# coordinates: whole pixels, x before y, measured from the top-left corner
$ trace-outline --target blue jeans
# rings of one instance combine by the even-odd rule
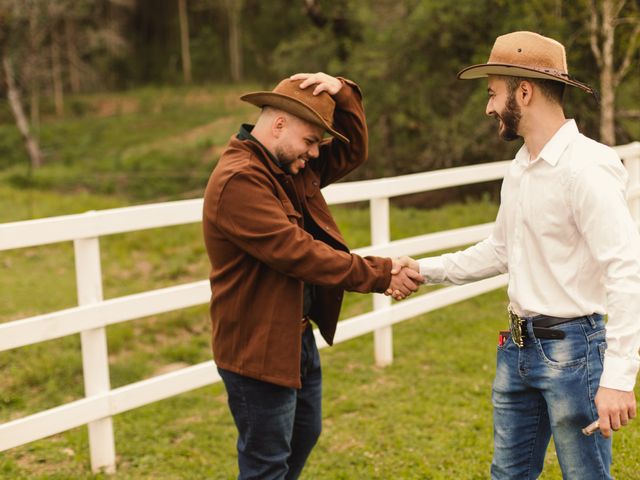
[[[521,349],[509,338],[503,347],[498,347],[496,376],[493,387],[494,429],[494,453],[491,474],[493,480],[512,479],[522,480],[538,478],[542,470],[546,450],[552,434],[564,480],[610,479],[611,439],[606,439],[598,433],[586,437],[580,430],[598,418],[594,401],[603,367],[603,358],[606,347],[604,322],[602,316],[595,314],[553,327],[564,331],[566,336],[563,340],[534,338],[531,319],[526,320],[528,337]]]
[[[228,403],[238,431],[237,450],[238,454],[239,480],[272,480],[279,479],[293,480],[298,478],[309,455],[321,432],[321,404],[322,382],[320,359],[311,326],[307,326],[302,338],[301,369],[302,389],[295,389],[264,382],[218,368],[228,393]]]

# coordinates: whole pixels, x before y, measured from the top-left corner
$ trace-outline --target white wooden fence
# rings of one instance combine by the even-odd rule
[[[18,446],[86,424],[89,429],[92,470],[115,472],[115,451],[112,416],[169,397],[220,381],[212,360],[114,389],[110,385],[106,327],[110,325],[147,316],[207,303],[210,297],[209,282],[205,280],[107,300],[103,300],[99,237],[118,233],[201,222],[202,199],[175,202],[91,212],[0,225],[0,251],[70,241],[74,242],[78,303],[76,307],[0,324],[0,351],[16,348],[79,333],[81,342],[85,389],[85,398],[0,425],[0,452]],[[491,232],[491,223],[413,237],[391,242],[389,231],[389,198],[414,193],[493,180],[502,178],[509,162],[504,161],[384,179],[337,184],[326,188],[323,193],[331,205],[370,200],[371,231],[372,245],[355,251],[361,255],[396,256],[403,254],[414,255],[473,243],[486,237]],[[392,325],[407,319],[505,285],[507,278],[503,275],[467,285],[445,288],[392,305],[388,297],[375,295],[373,311],[340,322],[334,341],[338,343],[374,331],[375,362],[382,366],[392,362]],[[640,223],[640,141],[616,148],[630,172],[629,204],[635,219]],[[325,347],[327,343],[315,332],[319,348]]]

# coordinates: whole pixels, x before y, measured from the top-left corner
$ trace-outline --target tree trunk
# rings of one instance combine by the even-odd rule
[[[191,62],[189,40],[189,25],[187,13],[187,0],[179,0],[179,19],[181,39],[181,46],[182,62],[184,82],[191,85],[192,77]]]
[[[81,81],[79,67],[79,57],[75,41],[76,40],[75,27],[73,21],[68,18],[64,20],[65,28],[65,33],[66,53],[70,85],[72,93],[77,94],[81,92]]]
[[[243,74],[242,69],[241,31],[240,24],[242,5],[243,7],[243,0],[227,0],[226,4],[229,22],[229,43],[230,69],[232,81],[236,83],[242,81]]]
[[[600,120],[600,141],[607,145],[615,145],[615,90],[614,53],[614,40],[615,28],[613,24],[613,9],[612,0],[603,0],[602,5],[601,30],[603,40],[601,49],[602,55],[602,67],[600,73],[601,105]]]
[[[24,139],[25,143],[30,159],[30,165],[34,170],[42,165],[42,157],[37,140],[31,133],[29,128],[29,124],[22,105],[15,81],[15,77],[11,63],[7,56],[3,55],[2,61],[4,69],[7,86],[7,92],[8,100],[15,118],[17,126]]]
[[[616,90],[634,62],[634,57],[640,44],[640,19],[637,14],[639,6],[631,4],[632,13],[621,14],[627,0],[591,0],[589,4],[590,14],[590,45],[598,66],[600,75],[601,104],[600,117],[600,139],[604,144],[615,145]],[[615,46],[615,29],[622,24],[632,25],[632,31],[628,38],[626,47],[622,55],[616,55]],[[616,68],[615,57],[621,57],[622,60]]]
[[[39,36],[37,30],[37,10],[32,7],[29,17],[29,62],[27,65],[27,75],[30,79],[29,86],[30,104],[30,116],[31,124],[36,130],[39,126],[40,116],[40,83],[39,70],[40,58],[38,54],[39,46]]]
[[[33,75],[31,79],[30,90],[30,117],[31,123],[36,129],[36,131],[39,126],[40,118],[39,114],[40,112],[40,98],[39,83],[36,75]]]
[[[63,87],[62,70],[60,58],[60,36],[55,24],[52,28],[51,51],[52,73],[52,77],[56,114],[60,116],[64,115],[64,98]]]

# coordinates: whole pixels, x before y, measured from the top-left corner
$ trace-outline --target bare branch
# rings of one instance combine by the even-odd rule
[[[611,17],[613,18],[617,18],[624,5],[626,2],[626,0],[619,0],[619,1],[613,4],[613,8],[611,13]]]
[[[619,117],[625,118],[629,118],[640,119],[640,110],[622,110],[618,112]]]
[[[640,35],[640,22],[638,22],[635,27],[632,33],[628,43],[623,62],[618,70],[614,75],[614,84],[618,85],[619,83],[624,77],[627,74],[632,62],[633,57],[639,45]]]
[[[640,20],[637,16],[633,16],[631,17],[623,17],[615,19],[611,24],[615,27],[626,24],[635,24],[639,22]]]
[[[598,43],[598,13],[596,4],[595,0],[592,0],[589,5],[590,13],[589,37],[590,41],[590,46],[597,63],[598,67],[602,68],[603,65],[602,54],[600,47]]]

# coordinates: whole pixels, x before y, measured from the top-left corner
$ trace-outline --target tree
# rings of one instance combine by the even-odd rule
[[[189,26],[187,12],[187,0],[179,0],[179,18],[180,28],[181,48],[181,52],[183,72],[184,82],[189,85],[192,81],[191,62],[189,43]]]
[[[241,28],[240,24],[241,18],[241,14],[244,0],[225,0],[225,5],[228,17],[229,37],[229,53],[231,78],[235,83],[242,81],[243,75],[243,71],[241,35]]]
[[[601,102],[600,125],[600,139],[604,144],[615,145],[616,90],[629,71],[635,54],[640,44],[640,18],[637,5],[633,1],[625,12],[628,16],[621,16],[627,0],[591,0],[589,4],[590,18],[589,30],[590,46],[599,69]],[[620,40],[623,35],[619,33],[616,37],[616,30],[620,31],[622,26],[627,26],[631,28],[631,32],[626,40],[626,48]],[[616,39],[624,52],[621,56],[621,60],[616,61]]]
[[[64,115],[64,90],[62,72],[62,61],[61,54],[62,38],[60,32],[65,6],[62,2],[56,1],[51,1],[48,5],[48,16],[50,33],[51,75],[53,88],[55,109],[57,115],[60,116]]]
[[[42,157],[37,138],[31,132],[28,121],[23,108],[21,99],[15,81],[15,76],[10,58],[4,51],[2,54],[2,61],[7,87],[7,97],[16,121],[17,126],[24,139],[27,150],[31,161],[30,165],[34,170],[42,165]]]
[[[134,0],[105,0],[98,2],[91,0],[0,0],[1,36],[1,72],[5,82],[7,97],[18,129],[24,139],[32,168],[38,168],[43,160],[35,133],[26,115],[21,91],[27,91],[29,95],[32,124],[38,125],[41,89],[44,84],[50,82],[56,113],[60,115],[64,114],[64,93],[69,83],[75,92],[80,89],[82,75],[98,77],[82,56],[88,57],[103,55],[109,48],[122,50],[124,43],[112,22],[103,22],[110,12],[119,7],[129,8]],[[64,74],[69,73],[68,83]],[[105,27],[103,23],[113,25]]]
[[[30,165],[32,169],[39,168],[42,164],[42,156],[37,138],[33,135],[26,115],[25,114],[21,97],[16,81],[16,78],[10,53],[11,49],[11,33],[24,19],[19,16],[17,5],[4,0],[0,6],[0,55],[6,88],[8,101],[18,129],[23,137],[30,160]]]

